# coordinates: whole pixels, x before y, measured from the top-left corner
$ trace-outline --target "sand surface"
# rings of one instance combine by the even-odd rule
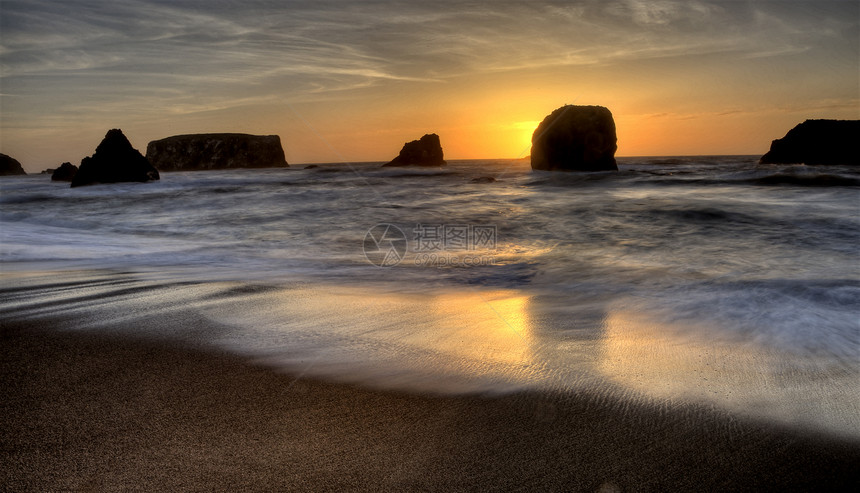
[[[497,396],[446,397],[374,390],[295,377],[249,364],[233,356],[151,340],[134,340],[112,334],[54,331],[48,322],[2,322],[2,389],[0,393],[0,484],[9,491],[48,491],[311,490],[318,491],[369,490],[660,491],[815,490],[851,489],[860,486],[860,442],[784,429],[733,418],[723,412],[693,406],[657,408],[613,402],[590,395],[565,395],[528,392]]]

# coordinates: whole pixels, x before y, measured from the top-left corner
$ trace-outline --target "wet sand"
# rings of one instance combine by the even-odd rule
[[[860,486],[860,442],[740,420],[720,411],[693,406],[655,408],[586,394],[567,395],[531,392],[494,396],[445,397],[375,390],[296,377],[249,364],[235,356],[153,340],[133,340],[119,335],[54,331],[50,322],[2,322],[0,414],[0,482],[10,491],[80,490],[84,491],[295,490],[408,490],[632,491],[845,490]]]

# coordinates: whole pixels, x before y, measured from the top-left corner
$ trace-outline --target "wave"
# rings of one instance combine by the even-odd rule
[[[668,296],[658,303],[664,307],[663,317],[674,323],[680,322],[690,327],[701,325],[714,328],[709,322],[715,323],[722,333],[731,334],[770,347],[777,347],[801,354],[826,354],[842,358],[855,358],[860,351],[860,334],[857,330],[856,306],[860,306],[860,281],[853,279],[794,279],[776,278],[729,281],[713,280],[681,286],[662,294]]]
[[[636,171],[622,170],[617,172],[611,171],[583,172],[564,172],[542,171],[534,171],[530,174],[535,177],[525,182],[524,186],[563,186],[601,184],[609,182],[616,182],[626,179],[635,177],[640,174]]]
[[[766,218],[757,218],[747,214],[728,211],[716,208],[690,208],[688,209],[651,209],[644,212],[645,215],[652,215],[660,217],[667,217],[696,224],[725,223],[754,224],[762,221]]]
[[[36,193],[34,194],[12,194],[10,195],[6,194],[0,195],[0,204],[13,205],[34,204],[52,202],[58,199],[55,195],[43,194]]]
[[[856,178],[839,175],[829,174],[801,175],[778,173],[748,181],[753,184],[765,186],[786,185],[813,187],[855,187],[860,186],[860,178]]]
[[[416,172],[402,173],[404,172],[392,173],[386,173],[379,175],[388,178],[418,178],[427,177],[425,178],[440,177],[456,176],[460,175],[460,173],[452,171],[419,172],[416,169]]]
[[[826,173],[818,173],[783,171],[771,172],[753,171],[737,173],[731,173],[723,176],[709,177],[701,177],[701,172],[693,175],[700,177],[687,178],[676,172],[666,172],[660,173],[641,171],[641,173],[659,177],[651,180],[646,178],[643,183],[674,186],[712,186],[743,185],[768,187],[779,186],[810,187],[860,187],[860,177],[854,174]]]

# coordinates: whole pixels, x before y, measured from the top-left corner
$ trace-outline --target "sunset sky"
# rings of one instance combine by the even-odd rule
[[[614,113],[618,134],[618,155],[761,154],[790,128],[807,118],[860,119],[860,1],[711,1],[653,0],[555,2],[535,1],[359,1],[117,0],[103,1],[1,0],[2,47],[0,51],[0,152],[16,157],[30,173],[89,156],[109,128],[121,128],[142,153],[150,140],[183,133],[232,132],[280,135],[289,163],[381,161],[393,158],[404,142],[431,132],[439,133],[447,159],[514,158],[528,155],[531,133],[544,116],[565,103],[604,105]]]

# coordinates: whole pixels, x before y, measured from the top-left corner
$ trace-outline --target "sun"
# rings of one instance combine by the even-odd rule
[[[540,122],[528,120],[529,121],[518,121],[505,125],[504,131],[499,134],[503,136],[504,141],[499,146],[507,151],[505,155],[517,158],[521,158],[530,154],[533,134]]]

